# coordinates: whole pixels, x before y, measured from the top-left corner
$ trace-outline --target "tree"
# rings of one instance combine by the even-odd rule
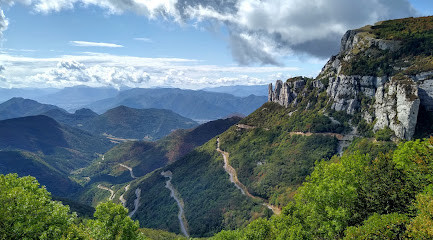
[[[7,175],[0,175],[0,239],[59,239],[67,230],[76,218],[76,215],[69,213],[69,206],[63,206],[60,202],[52,201],[50,194],[43,186],[42,189],[35,178],[30,176],[19,178],[17,174],[9,174]]]
[[[102,240],[124,240],[137,239],[141,236],[138,231],[139,226],[138,221],[133,221],[128,215],[128,210],[122,206],[111,202],[106,202],[98,205],[94,214],[95,220],[88,220],[86,224],[90,231],[92,238]]]
[[[417,195],[417,200],[415,206],[418,211],[418,215],[414,218],[408,226],[408,230],[407,232],[409,237],[413,239],[433,239],[433,190],[432,192],[433,186],[430,186],[430,189],[425,193]]]
[[[352,219],[357,219],[359,214],[355,211],[356,201],[358,196],[357,192],[361,183],[359,178],[369,161],[369,156],[356,153],[352,155],[346,155],[341,158],[340,162],[327,162],[323,161],[318,163],[310,177],[309,176],[303,186],[298,189],[298,193],[295,197],[296,201],[296,206],[299,216],[305,216],[304,222],[314,237],[319,238],[333,239],[341,235]]]
[[[345,239],[358,239],[362,240],[385,239],[404,239],[405,235],[406,225],[409,221],[409,219],[406,215],[397,213],[393,213],[384,215],[374,214],[366,220],[364,221],[363,225],[356,227],[351,227],[347,228],[344,240]]]

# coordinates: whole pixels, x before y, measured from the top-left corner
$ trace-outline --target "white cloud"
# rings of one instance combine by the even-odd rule
[[[174,87],[196,89],[207,87],[227,85],[244,85],[265,84],[270,81],[269,75],[281,72],[293,75],[301,69],[293,67],[273,67],[269,66],[259,67],[221,66],[201,64],[203,62],[192,59],[168,58],[145,58],[95,53],[89,53],[82,55],[67,55],[54,58],[37,58],[0,54],[0,61],[6,66],[2,73],[4,79],[0,81],[0,87],[61,87],[77,85],[100,86],[112,86],[118,88],[123,86],[136,87]]]
[[[153,40],[149,38],[141,37],[139,38],[134,38],[134,40],[139,41],[145,42],[148,43],[153,43]]]
[[[3,32],[7,29],[9,24],[8,20],[4,14],[3,10],[1,8],[0,10],[0,39],[2,36]]]
[[[267,64],[278,64],[279,55],[285,56],[293,53],[313,55],[322,58],[327,58],[338,51],[339,40],[346,30],[374,23],[380,20],[412,16],[417,14],[411,6],[408,0],[368,0],[358,1],[336,0],[315,0],[311,1],[299,0],[237,0],[234,6],[235,11],[213,6],[211,4],[205,5],[191,6],[187,8],[187,12],[199,21],[206,19],[212,19],[223,22],[229,27],[230,31],[232,52],[235,59],[240,63],[247,64],[254,62],[259,62]]]
[[[360,1],[336,0],[313,0],[309,1],[301,0],[226,0],[222,1],[208,0],[14,0],[0,0],[0,4],[10,5],[16,2],[31,6],[35,12],[47,13],[60,11],[66,9],[71,9],[77,6],[96,6],[106,10],[110,14],[121,14],[127,12],[132,12],[154,19],[159,17],[184,24],[205,21],[209,20],[225,24],[229,31],[229,41],[234,59],[242,64],[260,63],[277,65],[281,63],[281,57],[296,54],[326,58],[338,51],[340,38],[346,30],[360,27],[380,20],[413,16],[418,14],[407,0],[364,0]],[[0,31],[6,29],[7,23],[0,26]],[[4,15],[0,20],[5,22]]]
[[[79,41],[70,41],[70,44],[74,46],[83,47],[101,47],[116,48],[120,48],[124,47],[124,46],[116,44],[110,43],[97,42]]]

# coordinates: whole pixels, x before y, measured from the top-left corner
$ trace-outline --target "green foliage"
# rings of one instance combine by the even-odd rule
[[[379,130],[375,133],[375,137],[377,141],[390,141],[392,136],[394,136],[394,131],[392,130],[388,127],[385,128],[380,130]]]
[[[26,176],[30,175],[36,177],[41,184],[46,186],[49,191],[58,196],[68,196],[79,191],[80,187],[78,184],[68,178],[67,174],[59,171],[49,164],[37,154],[25,151],[0,151],[0,174],[17,173],[21,176]]]
[[[418,211],[417,215],[411,222],[408,226],[407,232],[408,236],[414,239],[433,239],[433,193],[431,185],[427,192],[417,195],[415,206]]]
[[[390,141],[386,142],[379,142],[371,141],[371,139],[363,138],[356,138],[347,149],[346,148],[345,154],[353,154],[357,152],[361,154],[367,154],[369,155],[371,160],[375,159],[377,157],[381,154],[386,154],[390,152],[392,152],[398,147],[395,143]]]
[[[361,146],[360,150],[367,151],[377,146],[387,152],[394,147],[385,142],[379,143],[366,144],[364,140],[358,140],[341,159],[334,157],[330,162],[322,161],[317,163],[314,170],[297,192],[295,196],[295,202],[289,203],[283,210],[281,216],[275,216],[268,220],[257,220],[246,228],[232,232],[223,232],[215,236],[215,239],[244,239],[248,236],[257,236],[264,239],[404,239],[408,237],[412,239],[431,239],[433,235],[433,193],[431,179],[433,171],[430,166],[433,159],[432,145],[433,139],[421,140],[402,143],[396,150],[387,154],[372,152],[374,157],[351,150],[356,146]],[[414,209],[418,210],[418,214],[414,214]],[[416,198],[416,205],[412,205]]]
[[[365,137],[373,137],[373,128],[374,124],[368,123],[367,123],[365,119],[361,119],[358,124],[358,134]]]
[[[135,222],[128,217],[128,210],[122,206],[115,204],[111,202],[103,203],[98,205],[94,214],[95,220],[88,220],[86,224],[90,230],[91,238],[103,240],[122,240],[137,239],[139,235],[138,229],[139,225],[138,222]]]
[[[70,210],[73,212],[77,213],[78,217],[88,218],[92,217],[95,211],[95,208],[91,207],[91,206],[80,203],[75,200],[53,196],[52,198],[54,201],[58,201],[62,203],[64,205],[69,206]]]
[[[143,228],[138,230],[146,237],[153,240],[186,240],[186,238],[184,236],[178,235],[174,233],[168,232],[161,230],[153,229]]]
[[[406,227],[409,221],[409,219],[406,215],[397,213],[390,214],[384,215],[375,214],[373,215],[363,222],[363,225],[356,227],[350,227],[346,230],[344,239],[358,239],[362,240],[385,239],[404,239],[405,235]]]
[[[69,213],[69,207],[63,205],[59,202],[51,201],[50,193],[44,188],[40,188],[39,184],[34,177],[26,177],[18,178],[17,174],[10,174],[6,175],[0,175],[0,239],[57,239],[65,233],[77,216]]]
[[[339,163],[332,163],[320,162],[302,187],[299,188],[296,199],[300,214],[305,216],[305,223],[312,232],[313,236],[330,239],[340,236],[351,220],[358,217],[360,213],[355,211],[356,207],[357,193],[359,188],[360,182],[358,178],[368,161],[368,157],[360,154],[354,154],[356,155],[344,156]]]
[[[398,149],[394,152],[393,159],[399,169],[409,176],[410,180],[417,183],[420,189],[422,189],[426,186],[433,183],[433,179],[432,175],[433,171],[433,147],[432,149],[433,142],[433,138],[429,139],[410,141],[400,145]]]
[[[268,240],[273,239],[271,236],[271,224],[266,220],[262,219],[258,219],[250,223],[246,228],[244,232],[244,238],[242,239],[249,240]]]
[[[342,73],[348,75],[388,76],[401,74],[404,75],[414,75],[421,72],[429,71],[433,69],[433,63],[431,55],[433,54],[433,17],[429,17],[413,18],[409,18],[385,21],[373,26],[367,26],[356,31],[363,32],[364,36],[373,37],[379,39],[400,41],[400,48],[394,51],[386,50],[381,50],[378,46],[374,45],[362,51],[354,51],[354,56],[347,62],[343,62]]]
[[[246,131],[241,131],[231,130],[220,136],[222,149],[230,153],[230,159],[231,165],[237,169],[238,177],[242,183],[246,185],[251,193],[266,199],[272,198],[272,201],[276,204],[284,206],[288,199],[282,199],[303,182],[305,178],[311,171],[314,166],[314,162],[319,159],[330,159],[335,152],[337,141],[334,137],[318,135],[316,136],[307,136],[291,135],[286,132],[280,132],[274,128],[269,130],[257,129]]]
[[[297,107],[291,108],[286,108],[276,103],[268,102],[240,122],[241,123],[258,127],[271,129],[272,128],[278,127],[278,131],[301,132],[325,133],[327,132],[340,133],[345,130],[344,126],[338,124],[334,124],[329,118],[319,111],[325,106],[326,97],[318,98],[315,91],[310,94],[316,96],[312,97],[305,97]],[[305,109],[308,104],[309,101],[313,109],[306,111],[298,111],[298,109]],[[315,104],[311,104],[315,102]]]
[[[35,178],[29,176],[20,178],[15,174],[10,174],[6,175],[0,175],[0,239],[82,239],[119,240],[123,239],[127,240],[146,239],[138,230],[139,222],[134,222],[127,216],[128,210],[122,206],[109,202],[98,205],[94,214],[94,219],[84,220],[81,224],[75,213],[71,214],[68,206],[64,206],[61,202],[52,201],[50,194],[45,188],[41,188]]]
[[[69,197],[79,191],[81,187],[71,179],[69,177],[70,172],[88,165],[95,157],[97,152],[101,153],[107,151],[112,145],[107,140],[90,134],[81,130],[62,125],[50,118],[45,116],[34,116],[30,117],[19,118],[0,121],[0,161],[0,173],[17,173],[21,176],[31,175],[35,177],[51,191],[58,196],[65,197]]]

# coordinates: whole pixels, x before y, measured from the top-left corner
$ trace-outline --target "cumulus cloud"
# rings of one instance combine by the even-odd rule
[[[358,1],[336,0],[316,0],[312,1],[296,0],[237,0],[234,6],[237,11],[228,11],[221,6],[201,4],[197,7],[192,6],[187,8],[189,15],[199,20],[212,19],[225,23],[230,29],[236,29],[230,32],[230,42],[234,58],[241,63],[247,64],[251,62],[258,62],[266,64],[278,64],[278,55],[295,54],[308,54],[316,57],[325,58],[336,53],[339,47],[339,40],[347,29],[357,28],[367,24],[371,24],[380,20],[412,16],[417,14],[407,0],[368,0]],[[230,1],[229,5],[235,1]]]
[[[149,82],[151,76],[141,69],[137,69],[133,67],[106,67],[98,64],[88,67],[74,60],[61,60],[57,65],[57,67],[46,72],[34,75],[29,77],[31,81],[48,84],[48,86],[61,87],[75,85],[104,86],[109,86],[119,88],[123,86],[136,87],[140,84],[145,84]]]
[[[84,55],[69,55],[53,58],[35,58],[0,54],[0,62],[7,62],[6,70],[1,73],[8,82],[0,81],[0,87],[63,87],[77,85],[86,85],[94,87],[109,86],[120,88],[124,86],[133,87],[175,87],[193,89],[216,86],[223,86],[236,84],[247,85],[265,84],[269,82],[272,75],[281,72],[287,75],[293,75],[301,69],[290,67],[276,67],[272,66],[252,67],[206,65],[199,61],[192,59],[166,58],[146,58],[93,53],[88,53]]]
[[[37,12],[45,13],[60,11],[64,9],[71,9],[77,6],[95,6],[105,9],[112,14],[121,14],[125,12],[133,12],[153,19],[159,17],[181,23],[195,22],[199,24],[204,21],[216,22],[226,25],[229,30],[229,42],[234,59],[241,64],[257,63],[279,65],[283,56],[297,54],[325,58],[337,52],[339,47],[339,40],[346,30],[360,27],[380,20],[412,16],[417,14],[408,0],[367,0],[359,1],[337,0],[314,0],[308,1],[300,0],[203,0],[66,0],[0,0],[0,4],[9,5],[18,2],[31,6]],[[3,24],[3,31],[7,25]]]

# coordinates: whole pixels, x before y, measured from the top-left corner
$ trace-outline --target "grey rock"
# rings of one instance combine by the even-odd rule
[[[375,96],[376,100],[374,105],[375,109],[376,124],[374,126],[374,132],[388,127],[395,132],[395,134],[398,138],[410,140],[413,136],[415,130],[420,103],[420,99],[418,97],[418,88],[415,82],[406,83],[401,83],[397,81],[391,81],[378,88]]]
[[[319,90],[319,92],[326,91],[331,109],[338,111],[345,111],[349,116],[361,112],[361,100],[370,99],[363,103],[363,109],[370,109],[361,113],[362,117],[369,123],[374,123],[374,132],[388,127],[393,130],[398,138],[405,139],[411,139],[414,135],[420,103],[429,111],[433,111],[433,71],[420,73],[405,80],[395,80],[390,76],[348,76],[341,73],[343,62],[348,61],[361,52],[368,52],[370,48],[393,51],[400,49],[402,45],[400,41],[377,39],[365,32],[354,30],[350,30],[342,37],[340,53],[330,58],[316,79],[312,83],[312,87]],[[299,96],[307,97],[306,81],[302,80],[287,82],[277,81],[274,89],[270,83],[268,101],[277,103],[286,107],[291,106],[296,107],[300,101]],[[322,79],[327,79],[329,83],[325,89]],[[306,109],[312,106],[309,102]]]
[[[306,83],[305,80],[299,80],[291,82],[284,82],[284,84],[281,80],[277,80],[276,84],[275,85],[275,89],[272,89],[272,84],[269,85],[269,89],[268,100],[270,102],[274,102],[286,107],[288,107],[293,101],[298,99],[297,98],[298,94],[301,93],[304,88]],[[292,104],[297,105],[298,101],[296,101]]]

